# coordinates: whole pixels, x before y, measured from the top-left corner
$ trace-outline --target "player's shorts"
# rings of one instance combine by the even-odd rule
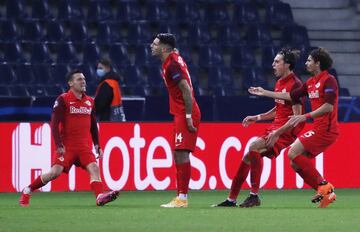
[[[78,150],[66,149],[65,147],[65,153],[63,157],[58,157],[56,153],[53,155],[55,155],[53,165],[57,164],[63,166],[64,168],[63,172],[68,173],[73,164],[84,169],[91,163],[96,161],[96,159],[94,155],[91,150]]]
[[[320,132],[314,129],[313,129],[304,133],[300,136],[298,138],[304,147],[307,152],[309,152],[312,157],[315,157],[322,152],[324,152],[329,146],[335,142],[338,136],[338,134],[331,133],[327,132]]]
[[[270,158],[275,158],[280,154],[281,150],[287,147],[293,143],[295,141],[296,137],[289,132],[281,134],[278,139],[272,147],[261,153],[261,156],[264,156]],[[268,135],[274,130],[270,129],[266,129],[265,133],[263,135],[259,136],[265,140],[266,140]]]
[[[197,128],[197,132],[190,132],[188,129],[185,116],[179,116],[175,115],[174,118],[173,138],[174,138],[172,145],[173,150],[186,150],[191,151],[191,152],[195,150],[196,142],[198,134],[200,121],[200,115],[198,116],[193,114],[192,118],[193,120],[193,126]]]

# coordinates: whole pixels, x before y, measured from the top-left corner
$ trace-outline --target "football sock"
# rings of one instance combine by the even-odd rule
[[[90,184],[92,190],[96,198],[97,198],[98,195],[102,193],[103,193],[103,185],[101,181],[92,181]]]
[[[312,181],[312,179],[308,180],[305,181],[306,176],[304,175],[303,170],[298,167],[293,167],[292,165],[292,167],[295,171],[297,173],[301,176],[305,183],[306,183],[314,189],[317,190],[317,186],[318,186],[316,182]]]
[[[187,200],[187,194],[183,194],[181,192],[178,196],[179,199],[183,200]]]
[[[37,177],[28,187],[30,188],[31,192],[44,186],[45,185],[47,184],[45,182],[44,184],[41,178],[41,175]]]
[[[185,162],[187,163],[177,164],[176,163],[177,175],[177,184],[178,196],[181,194],[186,194],[188,193],[189,183],[191,175],[191,167],[190,162]]]
[[[310,160],[310,159],[302,155],[299,155],[293,159],[293,161],[302,171],[303,178],[306,183],[312,187],[316,189],[317,189],[318,184],[325,180],[323,178],[320,174],[316,169]]]
[[[242,185],[244,181],[245,181],[250,169],[250,165],[247,164],[243,161],[241,161],[241,163],[235,176],[232,181],[231,187],[229,195],[228,200],[233,201],[235,201],[236,200],[239,193]]]
[[[251,192],[257,194],[259,190],[260,185],[260,181],[263,165],[263,161],[261,156],[259,152],[251,151],[250,150],[249,157],[251,162],[250,165],[250,172],[251,188]]]

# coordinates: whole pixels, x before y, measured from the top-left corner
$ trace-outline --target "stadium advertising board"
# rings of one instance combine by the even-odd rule
[[[99,126],[101,147],[105,150],[103,159],[98,161],[103,181],[109,189],[136,190],[165,190],[176,189],[175,168],[172,157],[171,144],[175,138],[172,138],[172,123],[101,123]],[[232,178],[235,173],[243,155],[249,148],[249,144],[256,139],[255,135],[260,135],[269,124],[258,124],[245,128],[238,123],[202,123],[195,152],[191,155],[192,177],[190,184],[190,189],[223,189],[230,188]],[[51,135],[51,130],[48,123],[0,123],[0,143],[1,147],[0,178],[0,192],[11,192],[20,191],[40,174],[50,169],[54,156],[55,147]],[[360,130],[360,124],[356,123],[340,124],[341,135],[335,144],[322,154],[318,155],[314,162],[318,170],[338,188],[349,188],[360,187],[360,172],[358,168],[360,157],[355,146],[355,133]],[[281,154],[278,158],[272,160],[265,158],[263,172],[261,179],[261,188],[271,189],[308,188],[297,174],[291,169],[288,158]],[[43,187],[40,191],[75,191],[90,190],[88,174],[83,170],[73,167],[68,175],[64,174],[56,180]],[[249,176],[244,186],[248,188]],[[345,163],[345,159],[351,161]]]

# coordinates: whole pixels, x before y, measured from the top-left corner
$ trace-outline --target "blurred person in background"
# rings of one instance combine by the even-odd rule
[[[124,110],[122,105],[122,101],[121,90],[119,84],[120,77],[113,69],[110,60],[106,59],[102,59],[98,61],[96,71],[97,77],[101,80],[96,90],[95,97],[95,106],[97,114],[98,121],[104,121],[125,122],[126,120]]]

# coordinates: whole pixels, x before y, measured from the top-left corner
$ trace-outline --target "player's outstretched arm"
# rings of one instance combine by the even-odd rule
[[[260,96],[271,97],[269,98],[280,99],[290,101],[291,101],[291,98],[289,93],[275,92],[263,89],[262,87],[250,87],[248,90],[249,93],[253,95]]]
[[[185,79],[183,79],[179,81],[178,85],[180,89],[181,90],[185,105],[186,116],[186,120],[188,129],[190,132],[194,132],[198,130],[197,129],[193,124],[193,121],[191,116],[192,112],[192,108],[193,102],[192,95],[190,87]]]
[[[275,109],[276,109],[275,107],[268,111],[268,112],[252,116],[248,116],[243,119],[242,124],[244,127],[248,127],[249,125],[254,123],[258,121],[265,120],[273,120],[275,116]]]

